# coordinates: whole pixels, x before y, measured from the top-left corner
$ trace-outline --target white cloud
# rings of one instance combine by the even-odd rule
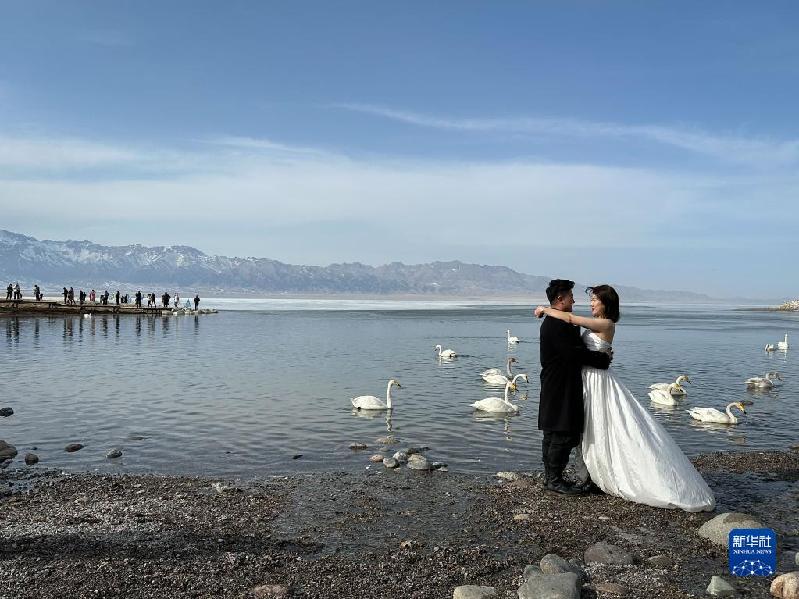
[[[717,135],[698,129],[660,126],[656,125],[632,125],[551,118],[485,118],[447,119],[413,112],[363,104],[338,104],[337,107],[387,118],[418,126],[472,132],[497,132],[560,137],[600,137],[637,138],[675,147],[711,157],[723,162],[760,167],[781,167],[795,165],[799,160],[799,140],[782,141],[763,138],[751,138],[727,135]]]

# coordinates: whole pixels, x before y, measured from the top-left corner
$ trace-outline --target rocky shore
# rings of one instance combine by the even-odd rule
[[[740,597],[769,597],[769,579],[727,577],[726,549],[697,533],[703,524],[723,512],[743,512],[778,531],[781,573],[799,569],[795,552],[799,547],[799,451],[711,454],[695,461],[718,496],[717,512],[693,514],[638,505],[604,495],[570,498],[547,493],[535,473],[503,473],[501,477],[459,475],[453,472],[377,468],[356,474],[331,473],[272,478],[248,482],[176,477],[66,473],[17,466],[0,473],[0,597],[286,597],[319,598],[577,597],[682,598],[704,596],[713,575],[725,578]],[[577,595],[535,594],[553,577],[569,582]]]
[[[778,310],[785,311],[799,311],[799,299],[795,300],[791,300],[784,303],[777,307]]]

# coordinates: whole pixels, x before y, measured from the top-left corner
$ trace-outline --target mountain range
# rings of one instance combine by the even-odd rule
[[[208,255],[190,246],[105,246],[86,241],[59,241],[41,240],[0,229],[0,281],[19,282],[28,289],[36,282],[45,290],[60,290],[64,285],[76,288],[166,290],[200,291],[207,295],[262,294],[305,294],[410,295],[472,297],[542,295],[551,277],[519,273],[507,267],[471,264],[455,261],[410,265],[397,262],[375,267],[359,263],[342,263],[325,266],[292,265],[265,258],[243,258]],[[699,302],[711,300],[707,295],[690,292],[648,290],[624,286],[615,287],[626,301],[664,301]]]

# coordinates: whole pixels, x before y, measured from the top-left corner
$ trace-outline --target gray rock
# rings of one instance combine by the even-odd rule
[[[453,593],[453,599],[483,599],[496,596],[496,592],[494,587],[470,585],[465,585],[463,586],[456,587]]]
[[[411,446],[413,447],[409,447],[404,450],[409,456],[415,454],[419,454],[429,450],[429,447],[425,446]]]
[[[551,574],[533,575],[526,579],[524,583],[518,588],[518,599],[580,599],[580,588],[578,576],[572,572],[558,574]]]
[[[730,583],[720,576],[712,576],[711,581],[706,590],[708,594],[721,597],[732,596],[736,595],[735,588]]]
[[[662,568],[666,568],[670,567],[674,564],[674,560],[669,556],[665,554],[660,554],[651,557],[647,559],[648,563],[654,566]]]
[[[408,457],[407,468],[415,470],[430,470],[431,468],[430,464],[426,457],[420,454],[413,454]]]
[[[523,577],[525,581],[529,578],[535,576],[542,576],[543,572],[538,565],[531,564],[526,566],[523,573]]]
[[[514,481],[519,479],[520,475],[515,472],[508,472],[500,471],[502,472],[497,472],[496,477],[503,480]]]
[[[78,451],[84,447],[84,445],[79,443],[71,443],[73,444],[69,444],[65,447],[65,451],[70,453]]]
[[[530,514],[528,513],[518,513],[513,515],[513,520],[518,522],[521,521],[526,521],[530,519]]]
[[[408,462],[409,457],[407,453],[402,451],[397,451],[393,456],[393,457],[398,463],[403,464]]]
[[[374,455],[370,456],[369,461],[373,463],[379,463],[383,461],[384,457],[383,455],[379,454],[372,454]]]
[[[393,457],[387,457],[382,460],[384,466],[391,469],[396,468],[400,465],[398,460]]]
[[[0,463],[6,460],[10,460],[17,456],[17,452],[16,447],[7,443],[3,440],[0,440]]]
[[[431,465],[432,469],[436,469],[437,470],[443,468],[447,468],[448,464],[444,462],[438,461],[433,461]]]
[[[764,528],[763,524],[757,520],[752,516],[742,513],[732,512],[728,512],[719,515],[704,523],[697,531],[698,535],[709,540],[714,543],[728,548],[729,536],[730,531],[737,528]]]
[[[770,592],[772,596],[782,599],[799,599],[799,571],[794,571],[777,576],[771,583],[770,588]]]
[[[398,443],[394,436],[389,435],[389,436],[380,437],[376,439],[376,443],[378,444],[385,445],[390,445]]]
[[[584,556],[585,563],[600,563],[616,565],[630,565],[634,563],[633,557],[628,552],[617,546],[604,542],[600,542],[593,545],[586,550]]]
[[[571,572],[577,575],[581,585],[585,578],[585,571],[580,567],[555,554],[547,554],[540,560],[540,569],[545,574],[559,574],[567,572]]]
[[[348,448],[354,451],[364,450],[368,448],[367,444],[363,443],[351,443]]]
[[[12,416],[14,412],[12,408],[8,407],[4,407],[6,408],[0,408],[0,417],[7,417]]]
[[[118,448],[113,448],[107,452],[106,457],[106,458],[110,459],[114,459],[118,458],[122,456],[122,450]]]
[[[34,465],[39,462],[39,459],[37,455],[33,453],[27,453],[25,456],[24,460],[26,465],[30,466]]]

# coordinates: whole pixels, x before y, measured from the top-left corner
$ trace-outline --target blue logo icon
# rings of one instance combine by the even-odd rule
[[[729,534],[729,572],[736,576],[772,576],[776,571],[776,552],[777,548],[776,533],[771,529],[733,529]]]

